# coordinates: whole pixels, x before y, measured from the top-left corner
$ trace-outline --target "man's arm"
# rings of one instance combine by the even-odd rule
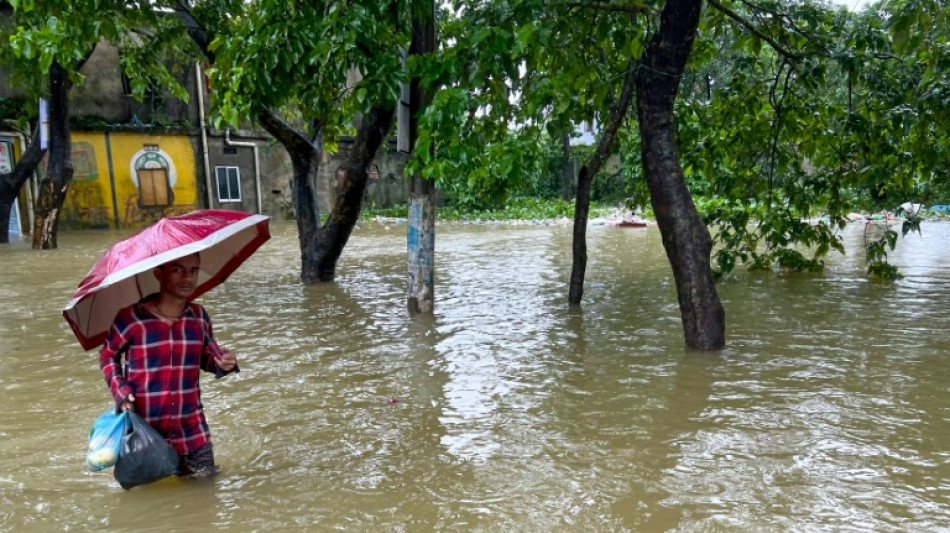
[[[127,382],[122,370],[121,361],[123,354],[128,351],[129,344],[118,325],[114,323],[99,356],[101,369],[115,401],[118,410],[129,408],[134,400],[133,390]]]
[[[214,373],[218,379],[219,378],[231,372],[239,372],[236,355],[228,349],[220,347],[214,338],[213,332],[213,328],[210,317],[202,306],[201,311],[201,316],[204,323],[205,334],[204,345],[204,350],[201,357],[201,368],[206,371]]]

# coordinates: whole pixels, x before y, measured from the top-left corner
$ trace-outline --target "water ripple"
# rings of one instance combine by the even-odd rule
[[[569,227],[438,227],[435,313],[431,318],[406,316],[406,234],[372,225],[357,228],[339,263],[337,283],[301,286],[294,225],[274,223],[274,237],[223,285],[203,297],[220,341],[240,354],[242,372],[222,380],[202,379],[203,398],[223,475],[206,484],[173,480],[123,493],[107,474],[85,473],[82,458],[89,423],[110,404],[94,353],[81,352],[59,313],[83,273],[118,235],[89,233],[61,235],[62,249],[39,255],[20,245],[0,249],[5,272],[0,273],[0,387],[8,396],[0,431],[0,522],[17,531],[81,530],[152,531],[160,516],[162,530],[285,531],[862,531],[950,531],[950,398],[944,393],[950,378],[950,315],[941,311],[950,294],[949,224],[925,224],[923,237],[903,238],[891,256],[907,276],[893,285],[868,281],[859,252],[831,258],[825,273],[815,275],[742,273],[742,279],[719,285],[728,319],[728,349],[714,355],[685,350],[670,267],[655,229],[590,228],[590,259],[583,307],[566,306],[571,236]],[[851,226],[842,234],[850,249],[864,237]]]

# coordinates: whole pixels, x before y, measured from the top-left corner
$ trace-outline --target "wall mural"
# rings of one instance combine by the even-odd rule
[[[194,155],[190,140],[187,135],[171,135],[153,136],[128,132],[74,132],[71,158],[75,170],[61,218],[62,227],[73,228],[106,227],[133,228],[142,227],[164,216],[173,216],[197,209],[197,183],[193,165]],[[192,166],[179,166],[184,162],[191,162]]]
[[[70,157],[74,170],[68,194],[75,200],[64,204],[63,217],[81,221],[81,226],[91,228],[108,228],[110,224],[110,214],[111,210],[108,205],[108,199],[98,181],[100,177],[99,167],[96,157],[96,150],[92,143],[82,140],[71,141],[71,153]],[[44,175],[47,158],[44,157],[42,167]]]

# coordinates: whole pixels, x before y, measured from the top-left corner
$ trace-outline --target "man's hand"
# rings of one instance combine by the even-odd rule
[[[224,348],[221,349],[222,353],[221,358],[217,362],[218,367],[225,372],[229,372],[233,370],[237,364],[237,359],[235,354],[228,349]]]
[[[121,411],[127,411],[129,410],[134,411],[134,403],[135,399],[134,394],[130,393],[122,403],[120,404],[119,409]]]

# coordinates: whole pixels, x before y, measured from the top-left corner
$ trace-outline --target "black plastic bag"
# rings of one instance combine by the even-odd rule
[[[127,432],[122,438],[122,443],[117,462],[114,469],[115,478],[125,490],[177,473],[179,459],[178,454],[170,444],[136,413],[129,411],[129,428]]]

